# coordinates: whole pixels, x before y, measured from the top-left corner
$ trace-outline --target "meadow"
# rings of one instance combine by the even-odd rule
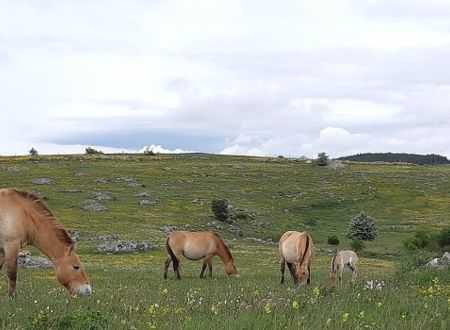
[[[405,164],[374,164],[348,163],[342,168],[318,167],[304,161],[281,158],[239,157],[198,154],[149,156],[148,155],[73,155],[26,157],[0,157],[0,181],[2,187],[14,187],[39,193],[68,230],[76,230],[81,235],[76,247],[94,289],[90,297],[69,296],[55,280],[52,269],[19,269],[18,297],[12,300],[6,296],[6,273],[2,269],[0,278],[0,326],[6,329],[175,329],[283,329],[302,328],[325,329],[445,329],[449,327],[450,295],[449,269],[425,269],[421,267],[433,252],[408,252],[401,243],[419,230],[433,231],[450,225],[450,166],[417,166]],[[237,279],[226,278],[220,259],[214,258],[214,278],[199,279],[201,262],[183,261],[181,281],[176,281],[171,271],[168,281],[161,279],[166,256],[164,227],[168,225],[195,230],[218,230],[229,242],[241,276]],[[331,254],[323,251],[336,248],[326,243],[328,235],[336,235],[341,241],[339,249],[348,248],[350,241],[345,236],[350,218],[362,211],[376,219],[380,235],[361,253],[357,283],[352,288],[348,272],[343,289],[330,287],[328,277]],[[310,232],[319,251],[312,262],[312,285],[295,287],[288,276],[285,285],[280,284],[277,244],[278,239],[285,230],[306,230]],[[125,240],[147,241],[154,248],[140,253],[101,254],[97,251],[98,235],[113,235]],[[232,225],[215,226],[210,204],[213,198],[227,198],[238,216]],[[84,202],[100,191],[113,198],[99,202],[107,209],[101,212],[83,211]],[[40,251],[26,247],[36,256]]]

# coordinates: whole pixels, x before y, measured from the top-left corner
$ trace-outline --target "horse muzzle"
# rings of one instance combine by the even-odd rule
[[[92,290],[90,284],[86,284],[84,285],[80,285],[74,288],[73,289],[71,293],[77,295],[90,295],[92,294]]]

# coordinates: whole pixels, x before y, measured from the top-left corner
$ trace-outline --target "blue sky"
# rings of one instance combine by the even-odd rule
[[[82,153],[87,145],[106,151],[139,151],[146,145],[159,145],[158,150],[169,152],[180,150],[231,154],[305,156],[312,157],[323,151],[334,157],[361,152],[405,152],[450,154],[450,2],[434,0],[391,0],[239,1],[233,0],[219,1],[118,1],[90,0],[72,1],[20,0],[12,1],[0,0],[0,139],[0,155],[25,154],[32,146],[42,153]]]

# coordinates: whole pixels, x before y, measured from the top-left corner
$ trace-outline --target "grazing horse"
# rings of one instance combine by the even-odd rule
[[[18,259],[18,252],[23,245],[33,245],[50,258],[53,263],[57,280],[72,294],[91,294],[91,288],[89,280],[84,271],[79,258],[74,250],[75,243],[49,208],[34,194],[14,189],[0,189],[0,270],[6,262],[8,281],[8,294],[12,297],[16,295],[16,286]]]
[[[279,242],[279,250],[281,258],[281,283],[284,283],[285,264],[287,264],[295,284],[307,282],[309,285],[311,281],[311,264],[313,253],[313,241],[310,235],[305,232],[289,231],[283,234]]]
[[[174,271],[178,280],[180,278],[180,274],[179,270],[180,266],[180,260],[182,256],[190,260],[198,260],[203,259],[203,263],[200,278],[204,277],[204,274],[207,264],[209,269],[209,276],[212,277],[212,258],[217,255],[222,261],[225,267],[225,271],[229,277],[238,277],[238,273],[234,263],[234,259],[228,247],[222,237],[218,234],[214,232],[198,232],[176,231],[169,234],[166,242],[166,246],[169,256],[165,263],[164,279],[166,279],[169,266],[172,261]]]
[[[335,286],[336,284],[336,276],[338,276],[340,285],[342,288],[342,280],[344,268],[348,268],[352,272],[352,276],[351,283],[354,284],[356,279],[357,273],[357,265],[358,258],[356,252],[349,250],[344,251],[340,251],[336,253],[336,255],[332,258],[331,267],[330,277],[332,285]]]

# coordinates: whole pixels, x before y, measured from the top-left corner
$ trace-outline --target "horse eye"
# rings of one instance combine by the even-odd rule
[[[77,270],[81,267],[79,266],[73,266],[74,269]]]

